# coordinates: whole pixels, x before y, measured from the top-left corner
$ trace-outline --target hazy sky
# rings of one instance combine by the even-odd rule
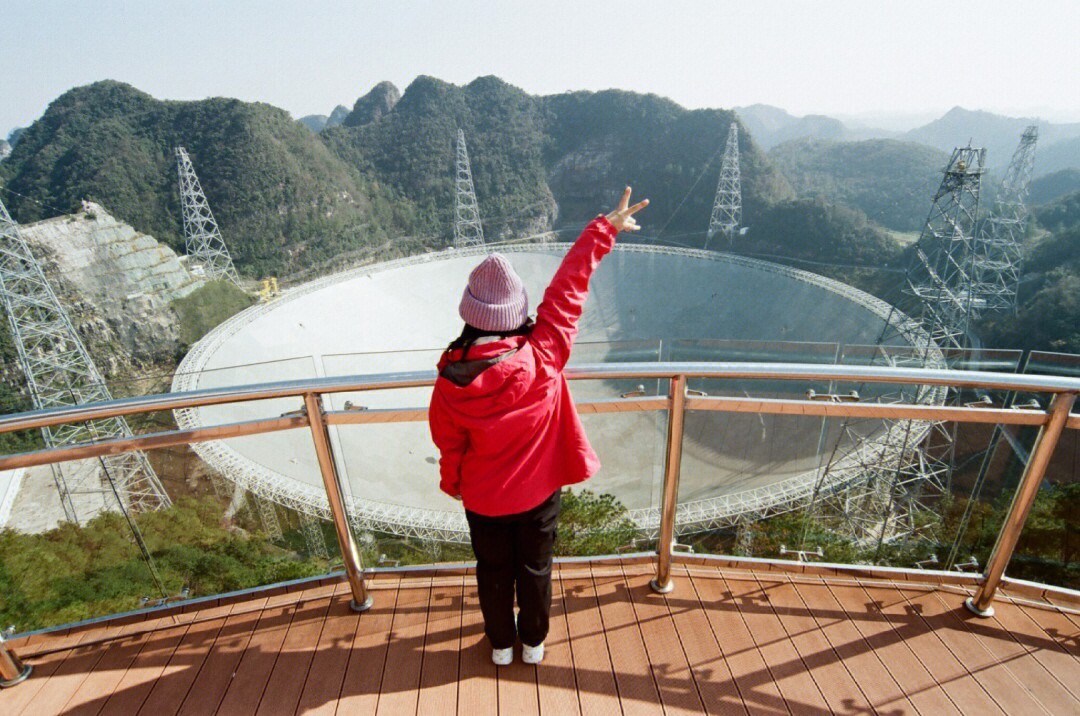
[[[1080,3],[1073,0],[905,0],[894,2],[867,0],[790,0],[606,2],[579,0],[398,2],[169,1],[0,0],[0,136],[39,117],[49,102],[68,88],[106,78],[125,81],[159,98],[184,99],[224,96],[269,102],[299,115],[328,113],[336,104],[350,104],[379,80],[390,80],[403,89],[419,73],[463,84],[480,75],[495,74],[533,94],[614,87],[665,95],[688,107],[731,107],[761,102],[781,106],[794,113],[936,115],[955,105],[1055,120],[1080,120]]]

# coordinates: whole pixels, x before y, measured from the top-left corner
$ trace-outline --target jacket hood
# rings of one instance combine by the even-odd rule
[[[535,378],[535,365],[529,354],[531,350],[526,336],[515,336],[473,345],[468,350],[467,360],[461,361],[463,350],[445,351],[438,363],[439,378],[448,381],[452,386],[445,393],[453,407],[463,413],[475,417],[480,417],[501,411],[518,400]]]

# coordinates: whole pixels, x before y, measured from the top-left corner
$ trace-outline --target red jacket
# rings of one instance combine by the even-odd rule
[[[534,508],[561,487],[586,480],[598,471],[601,463],[589,443],[574,406],[563,370],[568,360],[586,298],[590,276],[615,243],[616,229],[602,216],[590,223],[563,259],[538,308],[535,326],[527,336],[516,336],[473,345],[463,363],[460,350],[445,352],[438,363],[439,372],[429,408],[429,425],[434,442],[440,451],[441,490],[454,497],[460,494],[466,509],[487,516],[511,515]]]

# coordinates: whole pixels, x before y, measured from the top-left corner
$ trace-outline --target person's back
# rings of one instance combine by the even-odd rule
[[[525,661],[536,664],[542,657],[551,599],[550,575],[553,545],[561,488],[588,479],[601,467],[575,411],[563,370],[570,356],[592,273],[612,247],[619,229],[636,230],[633,215],[647,204],[647,200],[629,208],[629,187],[617,210],[590,223],[563,260],[545,294],[534,324],[528,323],[526,289],[505,256],[491,254],[472,273],[458,309],[467,326],[460,337],[443,354],[429,412],[430,432],[440,451],[440,489],[463,502],[477,559],[477,578],[486,631],[494,649],[493,660],[500,664],[511,661],[514,640],[520,629]],[[513,614],[515,584],[521,613],[516,625]]]

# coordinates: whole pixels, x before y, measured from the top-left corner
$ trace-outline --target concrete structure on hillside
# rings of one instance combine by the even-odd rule
[[[107,360],[116,361],[122,353],[130,360],[151,360],[175,353],[178,346],[176,321],[167,304],[194,291],[203,282],[192,279],[172,249],[114,218],[100,205],[84,201],[80,212],[10,229],[28,249],[51,284],[73,332],[92,350],[100,344],[108,348]],[[0,474],[0,526],[28,532],[52,530],[62,519],[82,522],[118,506],[105,473],[122,476],[118,484],[122,492],[128,484],[132,506],[138,509],[170,503],[155,476],[135,477],[149,470],[140,453],[112,463],[113,458],[65,463],[55,473],[47,467]],[[85,369],[68,344],[54,346],[35,340],[31,355],[40,382],[55,372],[43,367],[52,359],[67,373],[87,370],[88,382],[80,388],[70,377],[60,381],[81,396],[72,399],[67,393],[51,398],[40,383],[34,400],[48,406],[105,399],[111,394],[87,355]],[[125,422],[96,427],[92,434],[80,429],[50,438],[57,445],[128,432]],[[36,330],[49,330],[48,316],[38,312],[31,316],[23,311],[20,326],[26,340]],[[35,296],[19,288],[19,279],[8,286],[17,307],[20,295]],[[6,269],[13,277],[30,265],[20,258],[22,269],[13,264]]]

